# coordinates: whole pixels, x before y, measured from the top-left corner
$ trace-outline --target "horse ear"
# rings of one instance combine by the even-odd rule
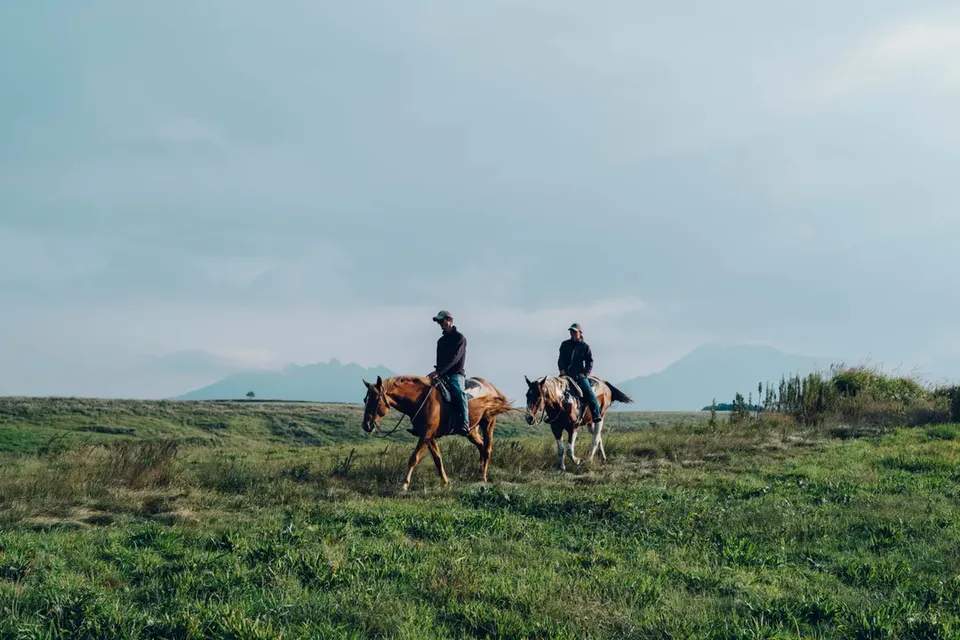
[[[524,378],[528,386],[533,386],[531,382],[527,376],[525,375],[524,374]]]
[[[383,384],[383,382],[381,376],[378,375],[376,385],[378,388],[382,388]]]
[[[364,384],[368,389],[371,387],[371,383],[362,378]]]

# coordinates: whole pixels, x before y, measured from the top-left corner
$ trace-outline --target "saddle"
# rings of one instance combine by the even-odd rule
[[[435,381],[443,402],[445,404],[453,402],[453,393],[447,380],[443,378],[437,378]],[[478,391],[482,389],[481,384],[472,378],[467,378],[464,385],[465,394],[468,401],[479,396]]]
[[[435,385],[439,391],[443,405],[449,407],[453,401],[453,393],[448,381],[444,378],[435,378]],[[473,399],[479,396],[482,389],[482,384],[471,378],[466,378],[464,385],[464,391],[468,402]],[[452,421],[455,415],[454,411],[448,411],[448,422]]]
[[[572,377],[568,375],[564,375],[559,377],[566,382],[566,393],[578,399],[583,399],[583,392],[576,380]]]
[[[581,422],[585,413],[587,406],[583,392],[576,380],[571,376],[567,375],[559,376],[565,383],[565,390],[564,399],[577,409],[577,423]],[[599,379],[594,376],[587,376],[587,380],[596,395],[599,385]]]

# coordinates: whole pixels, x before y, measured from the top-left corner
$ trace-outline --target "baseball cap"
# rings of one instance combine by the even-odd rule
[[[452,319],[453,317],[451,313],[447,310],[440,310],[433,319],[434,322],[439,322],[443,320],[448,318]]]
[[[580,324],[578,323],[573,323],[569,328],[568,330],[577,330],[577,331],[582,333],[582,328]]]

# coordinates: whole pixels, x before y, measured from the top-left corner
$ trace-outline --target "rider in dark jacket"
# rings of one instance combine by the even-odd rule
[[[569,327],[570,339],[563,341],[560,346],[558,361],[558,368],[561,375],[568,375],[575,380],[582,391],[591,409],[594,423],[601,421],[601,412],[597,398],[587,378],[591,374],[593,366],[593,356],[590,346],[583,340],[581,327],[579,323],[574,323]]]
[[[449,311],[442,310],[432,319],[441,326],[443,335],[438,339],[435,370],[428,375],[431,380],[440,377],[447,382],[453,396],[453,405],[458,413],[457,419],[454,423],[454,431],[467,436],[470,432],[468,403],[464,387],[465,375],[466,339],[453,324],[453,317]]]

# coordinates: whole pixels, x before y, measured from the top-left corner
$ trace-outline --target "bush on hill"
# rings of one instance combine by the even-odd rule
[[[782,377],[777,388],[769,383],[758,385],[762,398],[761,406],[750,411],[788,415],[801,424],[816,425],[887,426],[933,424],[960,420],[960,386],[950,386],[931,388],[910,377],[893,376],[863,366],[851,367],[834,364],[828,372],[816,372],[803,376]],[[738,394],[738,402],[716,407],[742,405],[742,396]]]

